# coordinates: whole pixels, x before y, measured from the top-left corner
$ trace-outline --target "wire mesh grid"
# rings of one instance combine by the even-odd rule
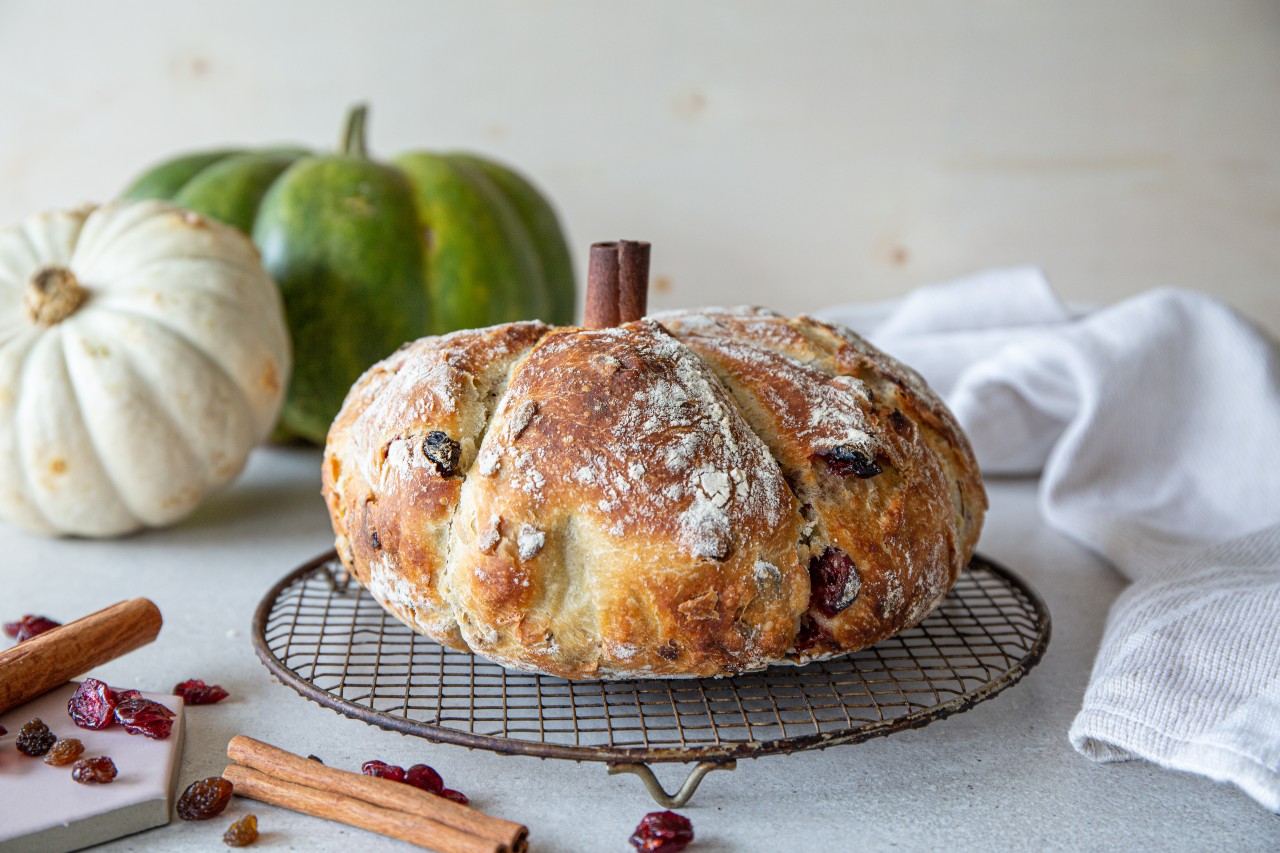
[[[854,742],[927,723],[972,706],[1019,680],[1040,658],[1049,641],[1049,614],[1039,596],[1013,573],[977,555],[943,603],[918,626],[860,652],[802,666],[776,666],[761,672],[720,679],[573,681],[510,670],[472,654],[450,650],[412,631],[386,612],[357,583],[349,582],[332,552],[292,572],[266,595],[255,618],[254,643],[262,660],[279,678],[311,700],[368,723],[437,741],[510,753],[613,762],[718,761]]]

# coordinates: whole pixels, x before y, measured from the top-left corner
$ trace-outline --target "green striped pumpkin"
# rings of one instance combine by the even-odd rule
[[[235,226],[254,238],[265,266],[281,289],[293,343],[295,368],[276,437],[299,437],[321,444],[351,384],[368,367],[408,340],[454,330],[536,318],[560,325],[573,323],[576,301],[574,276],[566,242],[553,207],[525,178],[504,165],[469,154],[410,152],[383,164],[370,158],[365,145],[366,107],[350,112],[338,153],[314,153],[299,149],[223,150],[186,155],[164,162],[140,176],[123,194],[128,199],[163,199]]]

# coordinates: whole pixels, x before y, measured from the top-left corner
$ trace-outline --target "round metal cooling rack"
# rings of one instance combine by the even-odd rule
[[[510,754],[606,762],[610,771],[639,774],[657,803],[671,809],[685,804],[708,771],[735,768],[737,759],[854,743],[924,725],[969,708],[1019,681],[1042,657],[1050,638],[1050,615],[1040,596],[1014,573],[977,554],[945,600],[920,625],[860,652],[801,666],[782,666],[729,678],[610,681],[572,681],[511,670],[472,654],[453,651],[409,630],[347,576],[333,551],[289,573],[268,592],[255,613],[253,639],[258,656],[274,675],[308,699],[368,724],[440,742]],[[648,765],[663,762],[698,762],[675,794],[665,792]]]

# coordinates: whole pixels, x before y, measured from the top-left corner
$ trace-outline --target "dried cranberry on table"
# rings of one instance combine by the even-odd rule
[[[43,616],[27,614],[15,622],[4,623],[3,628],[6,635],[13,638],[19,643],[59,626],[63,624]]]
[[[105,728],[113,722],[115,709],[119,700],[117,694],[103,682],[92,678],[86,678],[79,686],[68,701],[68,712],[74,724],[84,729],[99,730]]]
[[[111,782],[117,777],[117,769],[110,757],[101,756],[82,759],[75,762],[71,774],[74,781],[84,784],[106,784]]]
[[[0,736],[3,736],[7,734],[7,730],[4,726],[0,725]]]
[[[412,766],[406,771],[404,781],[409,784],[433,794],[440,794],[444,789],[443,780],[439,773],[427,765],[417,764]]]
[[[229,693],[219,685],[208,685],[203,680],[191,679],[176,685],[173,690],[173,694],[183,698],[186,705],[203,705],[216,703],[228,697]]]
[[[62,766],[70,763],[80,758],[86,750],[81,740],[72,738],[58,740],[44,757],[44,763],[53,766]]]
[[[223,842],[230,847],[245,847],[256,841],[259,835],[257,827],[257,819],[255,815],[249,814],[239,820],[233,822],[223,835]]]
[[[406,771],[401,767],[388,764],[378,760],[366,761],[362,766],[362,772],[367,775],[399,782],[405,781],[405,775]]]
[[[469,804],[469,799],[466,795],[459,791],[451,789],[445,789],[439,792],[438,796],[465,806]]]
[[[630,844],[642,853],[678,853],[694,840],[694,835],[691,822],[685,817],[670,811],[649,813],[645,815],[630,838]]]
[[[193,783],[184,791],[177,805],[177,812],[180,818],[188,821],[209,819],[218,815],[226,808],[233,792],[232,783],[221,777],[210,777]]]
[[[115,719],[131,734],[140,734],[153,739],[167,739],[172,731],[174,712],[157,702],[138,696],[119,701],[115,709]]]
[[[23,725],[16,739],[15,744],[17,750],[29,756],[37,757],[46,754],[58,740],[57,736],[51,732],[47,725],[40,718],[34,718]]]
[[[418,764],[411,766],[408,770],[377,760],[371,760],[362,765],[362,772],[367,775],[408,784],[435,795],[463,805],[469,804],[469,798],[460,791],[445,788],[441,775],[428,765]]]

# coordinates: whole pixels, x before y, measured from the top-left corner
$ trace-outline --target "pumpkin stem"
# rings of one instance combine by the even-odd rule
[[[366,144],[365,128],[368,111],[367,104],[358,104],[349,111],[344,128],[339,147],[340,153],[355,157],[364,158],[368,156]]]
[[[25,287],[23,302],[27,316],[34,323],[50,328],[59,323],[75,312],[89,296],[89,291],[80,285],[72,272],[63,266],[42,266],[32,274]]]

